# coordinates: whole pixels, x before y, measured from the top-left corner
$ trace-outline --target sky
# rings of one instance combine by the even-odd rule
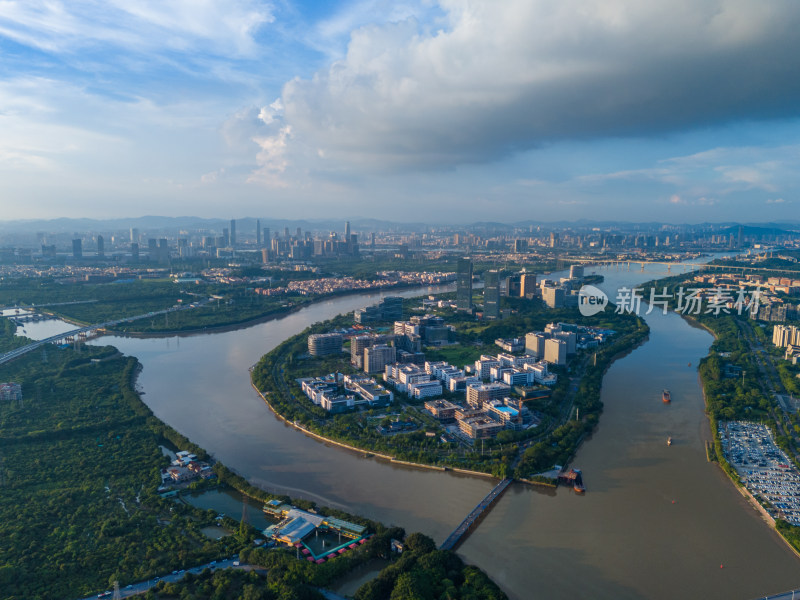
[[[0,0],[0,220],[73,217],[197,216],[229,218],[379,218],[402,222],[545,221],[581,219],[672,222],[800,220],[800,4],[794,0],[547,0],[357,0],[337,2],[274,0]]]

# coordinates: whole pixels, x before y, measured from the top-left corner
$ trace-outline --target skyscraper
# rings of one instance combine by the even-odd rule
[[[261,246],[261,234],[260,219],[256,219],[256,243],[258,248],[262,247]]]
[[[102,235],[98,235],[97,238],[97,254],[98,258],[104,258],[104,238]]]
[[[130,240],[133,244],[133,242],[137,242],[138,244],[139,238],[139,232],[138,228],[130,228]]]
[[[131,258],[133,262],[138,262],[139,260],[139,244],[135,242],[131,244]]]
[[[500,290],[499,273],[496,269],[485,272],[484,279],[485,283],[484,290],[484,317],[488,319],[499,319],[500,315]]]
[[[456,303],[458,309],[469,310],[472,308],[472,283],[473,265],[470,258],[465,257],[458,260],[457,269],[457,294]]]
[[[271,241],[271,237],[270,228],[266,226],[263,230],[263,239],[262,237],[264,247],[268,249],[270,248]]]
[[[72,244],[72,253],[74,259],[82,259],[82,239],[73,239]]]
[[[231,218],[230,223],[230,246],[235,248],[236,244],[236,220]]]
[[[350,223],[349,221],[346,221],[345,225],[344,238],[346,242],[350,240],[350,236],[351,232]]]

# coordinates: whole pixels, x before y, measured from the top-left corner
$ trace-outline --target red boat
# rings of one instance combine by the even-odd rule
[[[665,389],[662,393],[662,401],[665,403],[670,403],[671,401],[671,396],[669,391]]]

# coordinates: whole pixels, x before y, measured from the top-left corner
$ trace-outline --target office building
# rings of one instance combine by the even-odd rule
[[[488,270],[485,275],[484,300],[484,318],[491,319],[498,319],[500,316],[500,291],[499,272],[496,270]]]
[[[268,249],[270,248],[271,242],[271,235],[270,228],[266,226],[263,230],[263,234],[262,241],[264,247]]]
[[[457,268],[457,290],[456,305],[459,310],[472,310],[472,287],[473,265],[471,259],[466,257],[458,259]]]
[[[501,399],[510,395],[511,391],[510,386],[499,382],[494,383],[483,384],[476,384],[468,385],[466,389],[466,399],[468,404],[472,407],[478,409],[483,408],[484,403],[497,399]]]
[[[105,258],[104,239],[102,235],[98,235],[97,238],[97,257],[100,258]]]
[[[520,277],[520,286],[519,297],[533,298],[536,290],[537,278],[536,274],[532,273],[523,273]]]
[[[403,297],[387,296],[379,304],[381,311],[382,319],[389,321],[400,321],[403,317]]]
[[[584,275],[584,269],[583,265],[571,265],[570,268],[570,276],[569,274],[570,279],[583,279]]]
[[[541,288],[542,294],[542,299],[549,308],[561,308],[564,306],[566,295],[565,289],[561,287],[544,286]]]
[[[137,243],[131,243],[131,258],[133,262],[137,262],[140,260],[139,251],[139,244]]]
[[[545,341],[544,361],[550,364],[557,365],[566,365],[567,347],[567,343],[561,339],[551,338]]]
[[[506,278],[505,291],[506,296],[511,297],[517,297],[521,296],[521,275],[517,274],[516,275],[512,275]]]
[[[230,223],[230,246],[235,248],[236,244],[236,220],[231,218]]]
[[[309,353],[314,356],[319,356],[342,353],[343,336],[338,333],[328,333],[326,334],[313,334],[308,336],[307,344]]]
[[[138,228],[130,228],[130,242],[134,243],[134,242],[138,243],[139,241],[139,232]]]
[[[260,225],[260,219],[256,219],[256,244],[258,248],[261,248],[262,244],[262,239],[261,237],[262,233]]]
[[[72,244],[72,254],[74,259],[82,259],[82,239],[73,239]]]
[[[364,371],[369,373],[383,371],[387,365],[396,362],[396,351],[395,347],[382,344],[364,348]]]

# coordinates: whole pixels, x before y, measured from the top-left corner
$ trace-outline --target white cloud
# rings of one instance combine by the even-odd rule
[[[768,9],[746,0],[725,0],[636,2],[632,0],[567,0],[554,4],[548,1],[510,0],[500,3],[484,0],[440,0],[446,16],[441,29],[431,33],[413,17],[380,25],[363,26],[353,32],[346,56],[308,79],[296,78],[285,85],[283,96],[287,121],[293,126],[294,138],[331,162],[357,169],[437,168],[472,162],[486,162],[555,139],[647,134],[721,122],[742,117],[756,118],[798,114],[800,92],[793,83],[800,64],[800,5],[788,0],[773,2]]]
[[[136,51],[160,49],[197,50],[225,55],[245,56],[252,55],[256,48],[253,37],[258,28],[274,19],[270,5],[254,0],[232,0],[224,3],[213,0],[4,0],[0,5],[0,34],[23,44],[49,51],[72,51],[98,43]]]

